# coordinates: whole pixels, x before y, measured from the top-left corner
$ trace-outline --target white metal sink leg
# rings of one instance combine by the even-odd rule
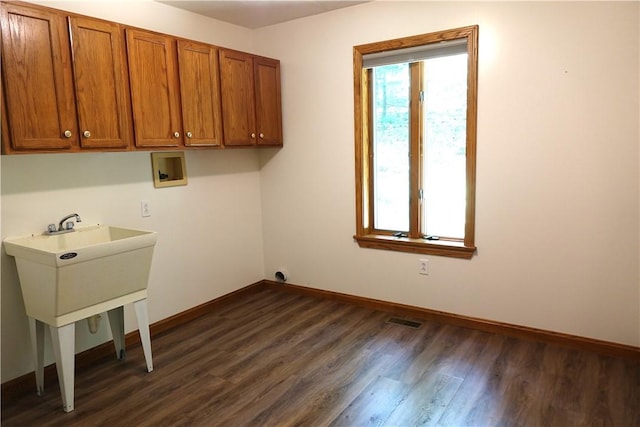
[[[152,353],[151,348],[149,327],[148,318],[147,303],[146,298],[138,301],[134,302],[134,306],[135,310],[144,354],[148,372],[152,372],[153,370]]]
[[[32,348],[34,359],[37,390],[37,395],[42,395],[44,388],[44,334],[45,324],[39,320],[29,317],[29,323]]]
[[[56,366],[63,403],[63,408],[65,412],[71,412],[74,408],[74,361],[75,353],[74,349],[75,339],[75,323],[71,323],[61,327],[50,326],[52,345],[56,362]]]
[[[122,361],[125,357],[125,349],[124,326],[124,307],[120,306],[107,312],[111,331],[112,333],[115,349],[117,358]]]

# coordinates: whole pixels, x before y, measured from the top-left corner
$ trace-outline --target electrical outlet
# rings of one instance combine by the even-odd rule
[[[150,203],[148,200],[143,200],[140,202],[141,212],[141,216],[144,217],[149,217],[151,216],[151,212]]]
[[[428,275],[429,273],[428,263],[428,259],[419,259],[419,271],[418,269],[419,274],[424,275]]]

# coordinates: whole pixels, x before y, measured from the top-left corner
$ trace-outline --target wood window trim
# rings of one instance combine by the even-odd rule
[[[356,195],[356,233],[353,237],[360,247],[373,249],[377,249],[471,259],[476,251],[475,238],[476,162],[477,110],[478,42],[478,25],[356,46],[353,49],[354,87],[355,171]],[[467,161],[466,168],[467,178],[465,224],[465,239],[455,240],[451,239],[427,240],[415,236],[397,237],[373,229],[373,215],[371,204],[372,171],[370,166],[371,148],[368,142],[372,131],[369,117],[372,106],[362,101],[371,99],[367,92],[369,87],[369,74],[363,68],[363,55],[465,38],[467,42],[468,63],[467,108]],[[412,222],[418,220],[411,217]]]
[[[421,239],[416,239],[405,237],[397,237],[389,235],[379,234],[369,234],[360,236],[356,235],[354,237],[360,247],[364,248],[388,250],[394,251],[443,256],[457,258],[468,259],[472,258],[476,250],[475,246],[471,247],[465,246],[462,241],[446,240],[442,239],[434,242]]]

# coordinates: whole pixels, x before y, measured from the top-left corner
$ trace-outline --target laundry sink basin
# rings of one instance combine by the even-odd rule
[[[28,316],[54,326],[60,326],[118,306],[145,298],[154,245],[157,239],[157,232],[121,228],[105,225],[76,228],[73,233],[34,235],[4,239],[5,252],[15,258],[26,310]]]

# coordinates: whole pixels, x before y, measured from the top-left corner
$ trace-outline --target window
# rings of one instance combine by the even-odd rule
[[[356,182],[356,241],[362,247],[467,258],[471,258],[475,250],[475,189],[477,58],[478,26],[472,26],[451,30],[369,44],[354,47]]]

